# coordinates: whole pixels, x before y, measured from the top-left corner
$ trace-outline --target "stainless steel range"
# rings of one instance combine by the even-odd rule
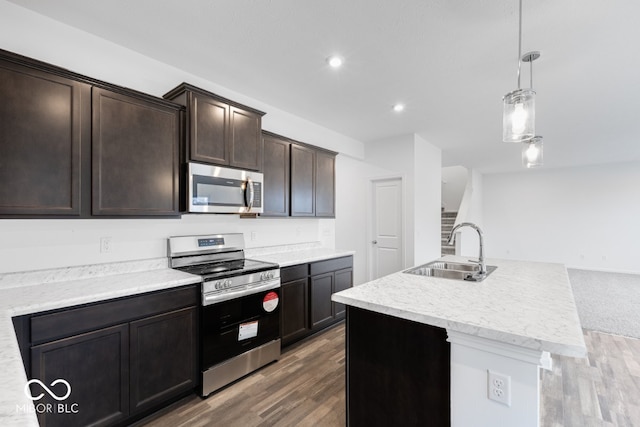
[[[280,354],[280,270],[277,264],[247,259],[244,255],[244,237],[241,233],[227,234],[203,235],[169,237],[168,250],[171,268],[202,276],[202,307],[200,319],[200,364],[202,375],[201,395],[204,396],[279,358]]]

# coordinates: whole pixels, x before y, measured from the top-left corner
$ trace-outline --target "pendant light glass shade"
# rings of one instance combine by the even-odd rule
[[[536,136],[531,139],[523,143],[522,152],[522,165],[528,168],[532,168],[539,167],[543,165],[543,138],[540,136]]]
[[[535,136],[535,91],[528,89],[518,89],[506,94],[503,98],[503,142],[522,142],[527,141]]]

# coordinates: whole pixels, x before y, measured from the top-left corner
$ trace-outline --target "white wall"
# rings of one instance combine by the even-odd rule
[[[415,134],[394,137],[367,143],[365,149],[365,158],[366,162],[380,169],[374,172],[370,168],[370,179],[392,175],[403,176],[404,180],[406,198],[405,205],[405,267],[411,266],[438,258],[440,253],[441,150]]]
[[[415,234],[414,221],[414,165],[413,161],[414,155],[414,135],[402,135],[367,143],[365,149],[365,158],[366,162],[378,168],[377,170],[370,169],[369,179],[382,178],[393,176],[403,176],[404,193],[407,197],[404,201],[404,215],[405,235],[404,248],[405,268],[414,265],[414,238]],[[369,202],[367,209],[371,207]]]
[[[186,215],[182,219],[90,220],[0,220],[0,273],[30,269],[38,269],[166,256],[166,237],[173,235],[237,231],[244,232],[247,246],[266,246],[319,240],[331,248],[335,243],[335,228],[342,230],[351,229],[348,213],[363,208],[352,196],[352,188],[344,182],[339,170],[336,184],[338,220],[304,219],[270,219],[242,220],[232,215]],[[273,107],[242,93],[242,88],[229,89],[190,74],[176,67],[159,62],[130,50],[27,10],[6,1],[0,0],[0,48],[57,65],[82,74],[158,96],[162,95],[184,81],[266,112],[262,128],[360,159],[364,157],[364,145],[360,142]],[[112,252],[108,254],[99,253],[99,237],[112,237]],[[356,266],[356,276],[360,278],[362,266],[359,262]],[[251,231],[256,231],[256,241],[250,241]],[[356,260],[364,258],[364,254],[356,254]],[[340,245],[350,240],[340,239]]]
[[[342,189],[336,193],[336,217],[340,219],[335,222],[335,247],[356,251],[354,258],[354,285],[365,283],[368,279],[368,252],[369,248],[367,235],[368,177],[372,172],[371,166],[360,160],[341,154],[336,157],[336,187]]]
[[[485,249],[487,237],[483,222],[483,175],[476,170],[469,169],[468,172],[464,194],[455,223],[470,222],[475,224],[480,227],[485,235],[484,238]],[[465,227],[459,230],[456,240],[456,255],[472,257],[477,260],[479,254],[479,235],[475,230],[469,227]],[[487,254],[485,250],[485,256],[491,256]]]
[[[244,233],[247,247],[254,247],[293,243],[300,243],[322,240],[329,248],[333,244],[334,230],[333,220],[303,219],[241,219],[236,215],[186,215],[179,219],[101,219],[73,220],[0,220],[0,273],[142,259],[167,256],[167,237],[175,235],[238,232]],[[100,253],[100,237],[111,237],[111,253]],[[256,240],[251,240],[252,232]]]
[[[564,263],[569,267],[610,271],[640,273],[640,263],[637,258],[640,252],[640,162],[634,162],[550,170],[530,170],[517,173],[485,175],[483,180],[484,188],[484,215],[487,255],[492,257]]]
[[[415,140],[414,159],[415,181],[414,202],[415,231],[414,254],[414,264],[421,264],[441,257],[441,244],[440,240],[441,232],[441,150],[416,135]]]
[[[441,195],[442,203],[445,212],[458,212],[466,186],[468,179],[468,172],[466,168],[462,166],[452,166],[448,167],[443,167],[441,171],[442,175]]]

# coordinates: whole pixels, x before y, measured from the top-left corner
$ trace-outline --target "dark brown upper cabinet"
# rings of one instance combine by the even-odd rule
[[[262,216],[329,217],[335,217],[335,159],[336,153],[296,141],[267,131],[263,131],[264,155],[263,171],[264,175],[264,203],[265,207]]]
[[[316,217],[335,217],[335,154],[322,151],[316,151],[316,162],[315,172],[316,174],[315,201]]]
[[[291,144],[291,216],[309,216],[335,218],[335,157],[337,153],[302,144]]]
[[[93,215],[124,215],[129,216],[146,215],[179,215],[178,185],[179,176],[180,110],[175,105],[149,98],[119,93],[104,89],[94,87],[92,95],[93,116],[92,133],[92,211]]]
[[[49,217],[72,218],[98,216],[130,217],[147,216],[179,216],[179,179],[182,107],[169,101],[94,79],[42,62],[0,50],[0,187],[0,218],[38,218]]]
[[[261,133],[261,118],[265,113],[232,101],[186,83],[181,84],[163,96],[187,108],[187,159],[192,161],[258,171],[262,170],[263,156],[263,149]]]
[[[263,171],[264,177],[263,187],[264,191],[264,209],[263,216],[289,216],[290,190],[290,150],[291,142],[285,138],[263,131],[264,153]]]
[[[315,216],[315,189],[316,151],[309,147],[293,144],[291,146],[291,216]]]
[[[90,123],[90,85],[50,73],[38,68],[40,64],[36,62],[21,64],[22,57],[0,50],[0,183],[0,215],[6,216],[17,215],[50,215],[77,216],[81,214],[83,159],[83,151],[89,152],[85,143],[89,141]]]

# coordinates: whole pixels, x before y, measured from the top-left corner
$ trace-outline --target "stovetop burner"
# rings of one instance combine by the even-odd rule
[[[203,276],[204,280],[211,280],[222,277],[232,277],[245,274],[280,268],[279,265],[271,263],[248,259],[224,261],[178,267],[179,270],[193,274]]]

